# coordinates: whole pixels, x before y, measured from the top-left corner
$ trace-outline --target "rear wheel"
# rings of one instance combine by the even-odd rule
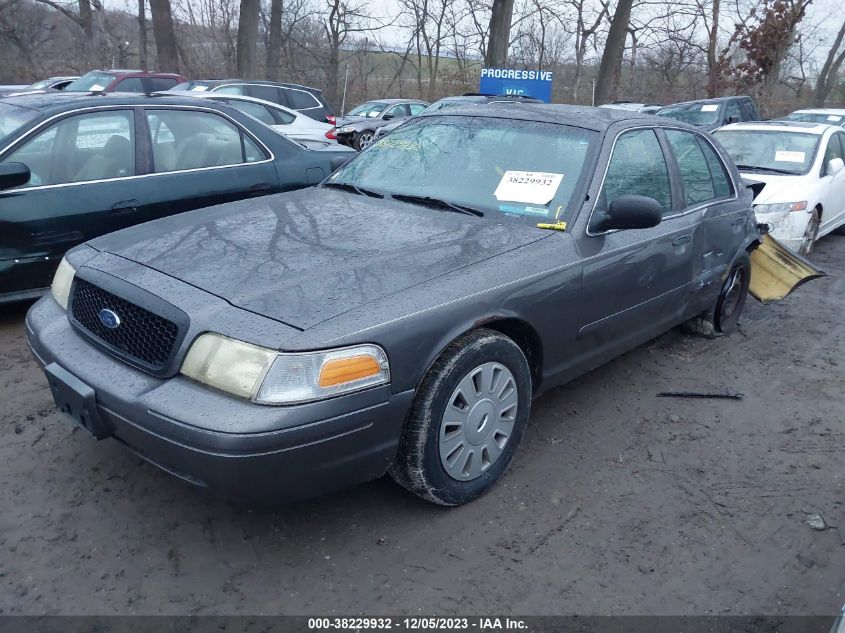
[[[690,320],[684,324],[684,330],[689,333],[711,338],[729,334],[737,329],[739,321],[746,299],[750,282],[750,259],[747,253],[742,253],[737,259],[723,284],[715,305],[704,313]]]
[[[818,236],[820,224],[820,216],[818,208],[813,210],[813,211],[805,231],[799,251],[799,255],[806,255],[810,253]]]
[[[491,330],[481,329],[469,333],[452,343],[433,365],[419,387],[400,439],[399,451],[389,473],[399,484],[425,499],[442,505],[453,506],[465,503],[483,494],[502,476],[514,455],[528,419],[531,399],[531,374],[525,355],[511,339]]]

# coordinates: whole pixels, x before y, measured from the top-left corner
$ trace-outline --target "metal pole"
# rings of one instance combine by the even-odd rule
[[[592,82],[592,91],[591,104],[594,108],[595,106],[595,94],[596,82],[594,79]]]
[[[347,92],[349,67],[347,62],[346,67],[344,85],[341,110],[341,116],[345,116],[345,105]]]

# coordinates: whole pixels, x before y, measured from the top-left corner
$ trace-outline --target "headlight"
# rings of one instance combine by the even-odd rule
[[[801,201],[797,202],[792,202],[768,204],[761,204],[753,205],[753,211],[756,213],[765,214],[798,211],[806,210],[807,206],[807,201]]]
[[[62,308],[66,310],[71,287],[76,270],[63,257],[54,276],[51,288],[52,295],[56,301]]]
[[[187,355],[180,370],[184,375],[232,394],[265,404],[290,404],[317,400],[389,382],[389,368],[386,355],[380,347],[370,344],[328,351],[300,353],[282,353],[207,332],[197,338]]]
[[[355,131],[353,127],[347,126],[343,127],[337,128],[336,132],[339,133],[351,133]]]

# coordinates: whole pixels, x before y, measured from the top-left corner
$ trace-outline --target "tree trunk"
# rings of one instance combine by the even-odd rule
[[[170,0],[150,0],[150,5],[157,56],[158,65],[157,70],[164,72],[179,72],[179,64],[177,42],[173,24]]]
[[[269,39],[268,41],[266,65],[267,80],[280,81],[280,59],[282,43],[282,26],[283,0],[271,0],[270,7]]]
[[[92,46],[94,41],[93,15],[90,0],[79,0],[79,11],[80,23],[84,32],[86,40],[86,46]]]
[[[718,66],[717,52],[718,42],[718,34],[720,7],[721,0],[712,0],[712,11],[710,28],[708,34],[707,58],[708,70],[708,75],[707,96],[712,98],[719,96],[720,88],[720,70]]]
[[[844,21],[831,48],[817,80],[814,96],[814,107],[823,107],[825,102],[838,78],[838,72],[845,58],[845,49],[837,58],[837,53],[845,37],[845,21]]]
[[[146,15],[146,0],[138,0],[138,17],[139,39],[139,61],[140,69],[146,71],[148,68],[147,51],[147,38]]]
[[[500,67],[506,65],[510,33],[514,4],[514,0],[493,0],[493,6],[490,21],[488,45],[484,62],[486,67]]]
[[[618,82],[624,53],[626,38],[630,21],[630,15],[633,0],[620,0],[613,17],[602,57],[596,82],[595,103],[598,105],[610,102],[616,99],[618,88]]]
[[[239,21],[237,39],[237,65],[239,77],[246,79],[254,79],[256,70],[255,64],[259,17],[260,0],[240,0]]]

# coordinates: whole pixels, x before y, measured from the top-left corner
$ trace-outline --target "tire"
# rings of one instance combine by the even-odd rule
[[[406,489],[427,500],[445,506],[457,506],[475,499],[491,488],[507,469],[522,437],[529,416],[532,392],[531,372],[525,355],[513,340],[493,330],[479,329],[466,334],[449,345],[434,363],[420,384],[401,434],[397,455],[389,471],[394,480]]]
[[[812,213],[804,234],[802,243],[799,249],[799,254],[803,256],[808,255],[811,251],[815,242],[818,238],[818,234],[820,225],[820,216],[818,208],[815,208]]]
[[[356,150],[360,151],[366,148],[373,143],[374,133],[371,131],[366,130],[357,134],[353,142],[353,145]]]
[[[702,336],[706,338],[714,338],[729,334],[736,330],[739,324],[739,320],[746,301],[751,276],[750,259],[748,253],[742,253],[736,260],[724,282],[714,306],[703,313],[685,323],[683,327],[687,333]]]

